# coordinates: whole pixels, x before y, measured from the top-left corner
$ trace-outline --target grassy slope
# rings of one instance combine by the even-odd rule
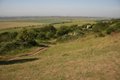
[[[9,65],[0,65],[0,80],[120,80],[120,56],[120,34],[117,34],[113,36],[108,36],[101,38],[96,38],[92,36],[90,36],[80,39],[65,43],[59,43],[49,48],[48,50],[36,55],[32,56],[18,58],[19,61],[13,63],[9,63]],[[36,60],[32,61],[32,58],[38,58],[38,60]],[[25,60],[23,61],[19,59],[31,59],[31,61],[29,60]]]

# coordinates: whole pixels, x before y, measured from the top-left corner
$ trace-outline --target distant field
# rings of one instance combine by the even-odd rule
[[[7,29],[17,27],[23,27],[35,25],[51,24],[54,24],[55,27],[65,26],[63,25],[67,26],[76,25],[81,25],[89,23],[92,24],[96,23],[96,21],[102,19],[100,18],[101,19],[97,18],[89,18],[75,17],[12,17],[8,18],[10,17],[4,18],[5,17],[1,18],[0,19],[0,30],[3,29]]]
[[[80,26],[85,24],[89,24],[87,23],[91,24],[95,24],[96,22],[96,20],[91,20],[87,19],[89,20],[83,19],[84,20],[80,19],[82,20],[77,19],[79,20],[72,20],[69,22],[57,24],[55,24],[56,27],[65,26],[77,25],[81,25]]]
[[[0,22],[0,29],[4,29],[17,27],[23,27],[36,25],[42,25],[42,23],[32,22],[20,22],[18,21],[14,22],[10,22],[4,21],[6,22]]]
[[[39,18],[33,17],[26,17],[28,18],[21,17],[23,18],[19,17],[15,17],[13,18],[0,18],[0,29],[7,29],[17,27],[23,27],[30,26],[34,25],[32,26],[47,24],[56,23],[60,23],[66,21],[67,21],[69,20],[65,18],[53,17],[55,18],[51,17],[37,17]]]
[[[55,27],[59,27],[64,25],[65,26],[77,25],[81,25],[89,23],[92,24],[96,23],[96,21],[94,20],[70,20],[66,21],[68,20],[65,21],[64,19],[59,20],[61,19],[47,19],[46,22],[44,20],[44,19],[40,21],[39,20],[37,21],[21,21],[23,20],[19,21],[0,21],[0,30],[5,29],[16,28],[20,27],[24,27],[28,26],[26,27],[30,26],[34,26],[47,24],[56,23],[54,25]]]

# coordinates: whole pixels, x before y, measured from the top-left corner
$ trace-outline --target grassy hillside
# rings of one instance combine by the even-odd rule
[[[91,35],[90,35],[86,37],[71,41],[63,43],[57,43],[57,44],[52,46],[46,50],[43,51],[38,53],[38,54],[30,56],[26,56],[18,57],[12,60],[8,61],[0,61],[0,80],[44,80],[119,80],[120,78],[120,54],[120,34],[116,34],[112,35],[109,35],[105,37],[95,37]]]
[[[53,24],[40,27],[32,28],[27,28],[19,29],[19,31],[9,29],[11,30],[5,31],[0,33],[0,80],[120,80],[120,49],[120,20],[102,20],[104,21],[99,21],[96,23],[86,24],[90,21],[84,21],[83,25],[78,24],[74,22],[69,25],[69,23],[55,23]],[[54,26],[57,25],[59,24],[62,26]],[[78,25],[73,25],[73,23],[77,24]]]

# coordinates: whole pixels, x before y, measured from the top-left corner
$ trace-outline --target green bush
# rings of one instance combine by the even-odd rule
[[[36,35],[36,33],[30,29],[24,29],[18,34],[17,38],[17,42],[21,44],[20,46],[27,47],[31,47],[37,45],[37,42],[35,41]]]
[[[83,31],[81,26],[73,25],[69,27],[67,26],[61,26],[57,31],[57,37],[59,41],[61,40],[65,40],[68,39],[66,40],[71,39],[77,37],[82,36],[86,33]]]
[[[8,53],[12,51],[19,50],[32,47],[37,45],[38,44],[34,41],[24,42],[17,41],[14,41],[10,42],[2,42],[0,45],[0,54],[4,54]]]
[[[72,26],[68,27],[70,31],[73,31],[79,28],[78,25],[70,25]]]
[[[68,34],[61,36],[57,38],[57,42],[64,42],[74,40],[78,38],[78,36],[76,36],[66,35]]]
[[[106,31],[107,34],[110,34],[115,31],[115,29],[111,27],[112,28],[108,28]]]
[[[66,41],[71,39],[71,36],[66,34],[67,35],[64,35],[60,37],[57,38],[57,41],[60,42]]]
[[[73,32],[77,35],[75,36],[82,36],[86,33],[83,31],[78,29]]]
[[[45,32],[49,32],[56,33],[56,28],[52,25],[47,25],[49,26],[42,27],[40,31]]]
[[[39,32],[39,35],[38,33],[36,38],[42,40],[46,40],[47,38],[45,32]]]
[[[106,31],[107,34],[111,34],[113,32],[120,32],[120,23],[116,23],[116,24],[108,28]]]
[[[0,42],[5,42],[15,40],[17,35],[19,34],[16,32],[4,32],[0,34]]]
[[[1,45],[2,45],[0,48],[0,53],[2,54],[7,53],[13,50],[15,50],[21,45],[14,41],[11,42],[5,42],[0,44]]]
[[[93,31],[96,32],[101,32],[105,30],[109,27],[109,24],[104,22],[98,22],[97,24],[93,25]]]
[[[55,33],[51,32],[47,32],[46,34],[46,38],[49,39],[54,38],[55,37]]]
[[[47,25],[49,26],[45,26],[41,28],[34,29],[37,34],[37,37],[35,38],[39,39],[43,39],[41,40],[47,39],[54,38],[56,33],[56,28],[52,25]]]
[[[27,42],[34,41],[36,35],[32,32],[31,31],[26,29],[22,29],[19,34],[18,33],[17,40],[18,40],[22,42]]]
[[[71,29],[69,27],[65,26],[61,26],[57,31],[56,35],[57,33],[57,37],[59,37],[69,33],[70,31],[71,33]]]

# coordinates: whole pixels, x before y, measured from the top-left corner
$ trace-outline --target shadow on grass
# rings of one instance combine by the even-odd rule
[[[28,59],[19,59],[6,61],[4,60],[5,61],[0,61],[0,65],[6,65],[15,64],[28,62],[34,61],[39,59],[37,58],[30,58]]]

